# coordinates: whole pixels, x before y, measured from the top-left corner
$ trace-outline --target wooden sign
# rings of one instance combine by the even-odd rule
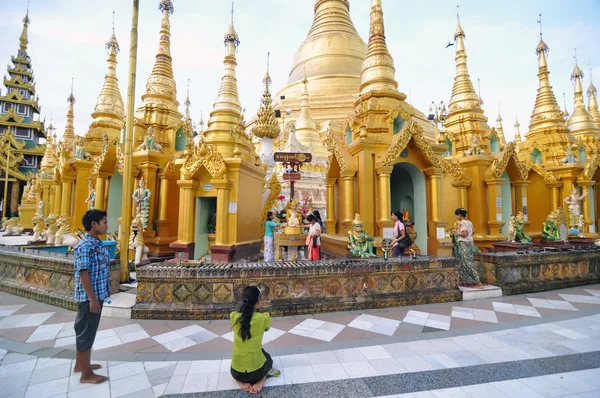
[[[276,162],[289,163],[310,163],[312,160],[312,153],[295,153],[279,152],[275,152],[274,155],[274,159]]]
[[[291,173],[284,173],[283,176],[283,180],[288,181],[296,181],[301,180],[301,174],[298,172],[293,172]]]

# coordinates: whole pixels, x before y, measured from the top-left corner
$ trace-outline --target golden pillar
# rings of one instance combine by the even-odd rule
[[[20,183],[18,180],[11,183],[11,195],[10,208],[9,215],[12,214],[18,213],[18,209],[20,192]]]
[[[73,201],[71,206],[72,210],[71,226],[74,228],[83,228],[81,221],[82,217],[88,210],[88,204],[84,202],[89,196],[89,183],[90,171],[94,164],[93,162],[84,160],[76,160],[70,164],[75,170],[75,181],[72,185],[73,193]]]
[[[596,182],[594,186],[594,192],[595,218],[596,222],[595,227],[596,233],[600,232],[600,182]]]
[[[490,235],[499,239],[506,237],[502,235],[501,230],[506,223],[506,220],[502,220],[502,186],[505,180],[504,178],[497,178],[495,179],[490,179],[485,181],[488,188],[488,202],[489,204],[488,225],[490,229]]]
[[[445,233],[447,222],[443,220],[442,214],[443,206],[442,192],[443,188],[442,180],[443,176],[443,170],[435,167],[431,167],[424,170],[428,180],[429,190],[431,199],[430,206],[430,214],[428,214],[427,227],[428,232],[427,247],[428,253],[446,256],[452,256],[452,249],[449,238],[438,238],[437,232],[440,229]]]
[[[467,188],[471,185],[470,181],[463,180],[465,181],[456,181],[452,183],[453,187],[457,188],[458,191],[459,207],[467,209],[468,207],[467,192]]]
[[[41,197],[44,204],[43,212],[46,217],[49,213],[50,207],[50,196],[51,182],[47,181],[48,180],[43,180],[42,183],[42,193]]]
[[[172,196],[169,200],[169,191],[172,183],[170,178],[173,176],[168,175],[165,169],[161,168],[158,173],[159,187],[156,219],[154,223],[156,228],[156,235],[152,242],[155,249],[155,255],[170,255],[174,251],[169,245],[177,239],[177,237],[172,235],[170,227],[171,223],[168,218],[168,207],[169,203],[173,206],[175,202]]]
[[[393,170],[393,166],[382,166],[376,169],[378,180],[379,213],[377,223],[377,231],[374,235],[383,236],[383,229],[393,227],[393,223],[391,220],[391,188],[390,184],[391,174]]]
[[[550,183],[546,184],[551,190],[551,210],[553,211],[557,209],[561,206],[560,189],[562,187],[562,183],[560,182],[556,182],[554,183]]]
[[[106,210],[107,197],[108,195],[107,189],[109,185],[108,182],[108,174],[100,172],[96,180],[95,188],[96,192],[95,209],[102,210]]]
[[[524,180],[513,181],[513,185],[515,188],[515,214],[523,211],[527,225],[529,223],[527,213],[528,202],[527,200],[528,196],[527,192],[527,188],[530,183],[531,182]]]
[[[227,245],[229,242],[228,231],[228,227],[229,201],[229,196],[231,188],[231,184],[228,180],[212,180],[211,183],[217,191],[217,206],[216,229],[215,245],[218,246]]]
[[[61,214],[62,204],[61,206],[62,198],[62,182],[60,181],[56,181],[55,185],[54,196],[53,207],[51,212],[57,216]]]
[[[195,206],[196,192],[200,182],[193,180],[178,180],[177,183],[180,187],[179,208],[178,236],[176,241],[170,245],[175,251],[178,259],[192,259],[194,251],[195,231]]]
[[[62,181],[62,197],[60,203],[61,203],[60,212],[60,216],[71,216],[71,208],[72,196],[73,182],[75,181],[75,177],[69,176],[64,175]]]
[[[327,212],[326,210],[327,216],[325,222],[326,227],[329,234],[335,234],[336,232],[335,228],[336,226],[335,211],[336,207],[335,194],[335,186],[337,179],[335,178],[326,178],[326,195],[327,199],[326,206]]]
[[[343,172],[341,178],[342,176],[342,188],[344,200],[343,218],[340,224],[342,231],[349,230],[349,229],[354,218],[355,208],[355,178],[354,176],[355,172]]]

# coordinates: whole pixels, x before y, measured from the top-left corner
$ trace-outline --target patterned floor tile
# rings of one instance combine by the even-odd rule
[[[558,295],[565,300],[572,303],[596,304],[600,304],[600,297],[593,295],[590,296],[584,295],[562,294],[562,293]]]
[[[349,327],[351,327],[373,332],[382,334],[390,336],[394,335],[400,323],[400,321],[389,319],[367,314],[361,314],[348,324]]]
[[[346,326],[338,324],[315,319],[306,319],[290,330],[289,333],[305,337],[309,337],[311,338],[329,342],[339,334]]]
[[[263,344],[266,344],[275,340],[285,334],[286,332],[282,330],[273,327],[264,333],[263,338]],[[233,342],[234,338],[233,331],[230,332],[221,336],[221,337]]]
[[[560,300],[553,300],[534,298],[527,298],[533,306],[537,308],[553,309],[562,310],[574,311],[578,311],[578,309],[568,302]]]

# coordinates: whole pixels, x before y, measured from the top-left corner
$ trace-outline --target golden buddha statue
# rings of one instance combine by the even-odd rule
[[[365,231],[362,226],[362,221],[359,214],[357,213],[352,223],[352,229],[348,233],[349,243],[347,247],[351,256],[356,257],[364,258],[377,257],[373,252],[373,244],[374,238]]]
[[[284,229],[285,234],[302,234],[302,224],[303,220],[302,215],[300,211],[298,211],[298,203],[296,199],[292,199],[286,206],[286,226]]]
[[[524,231],[524,217],[522,212],[519,212],[516,217],[515,220],[515,240],[521,243],[527,244],[532,242],[532,238],[527,235]]]
[[[404,208],[402,214],[402,223],[406,225],[407,224],[411,224],[410,214],[407,208]]]
[[[547,241],[560,241],[560,233],[558,227],[556,223],[557,216],[555,210],[547,216],[546,220],[543,224],[541,236],[541,239]]]

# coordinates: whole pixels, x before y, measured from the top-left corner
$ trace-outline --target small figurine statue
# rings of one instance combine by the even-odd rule
[[[148,222],[150,203],[151,191],[147,188],[143,176],[139,182],[139,188],[135,190],[132,196],[136,204],[136,218],[138,215],[141,221],[142,231],[146,229]]]
[[[56,233],[55,244],[56,246],[62,245],[69,246],[72,250],[76,247],[79,242],[79,240],[73,233],[70,223],[70,216],[61,216],[57,222],[59,227]]]
[[[355,218],[352,223],[352,229],[348,233],[349,243],[347,247],[351,256],[363,258],[366,258],[377,257],[373,252],[373,244],[374,238],[367,233],[362,227],[362,222],[359,214],[355,214]]]
[[[142,224],[139,213],[137,214],[132,221],[131,225],[129,241],[129,249],[134,250],[135,255],[134,259],[134,263],[136,266],[142,262],[148,260],[147,254],[149,250],[145,243],[142,232]]]
[[[138,147],[138,151],[147,151],[162,152],[163,150],[162,146],[156,141],[156,137],[154,135],[154,129],[151,125],[147,130],[147,134],[144,138],[142,144]]]
[[[541,239],[545,241],[560,241],[560,232],[556,223],[557,216],[555,210],[547,216],[546,220],[543,224],[541,236]]]
[[[29,189],[27,198],[26,199],[27,202],[35,204],[37,197],[38,191],[37,193],[38,188],[37,183],[37,179],[33,178],[31,181],[30,189]]]
[[[89,160],[90,158],[89,153],[85,151],[85,144],[84,137],[82,136],[77,136],[75,140],[75,148],[74,155],[75,159],[80,160]]]
[[[39,213],[32,218],[32,222],[34,225],[33,231],[34,233],[32,240],[29,242],[33,243],[35,242],[42,241],[44,238],[44,231],[46,228],[46,224],[43,217],[43,213],[41,217]],[[42,204],[43,206],[43,202],[40,201]]]
[[[532,238],[526,235],[525,231],[524,230],[524,219],[523,214],[522,212],[518,212],[516,217],[515,220],[515,239],[520,243],[527,244],[532,242]]]
[[[575,164],[576,160],[575,155],[573,151],[571,143],[567,143],[565,151],[565,155],[564,157],[560,159],[560,163],[565,164]]]
[[[23,228],[20,223],[20,218],[18,217],[11,217],[5,224],[5,231],[4,236],[20,236],[23,230]]]
[[[572,187],[570,195],[563,201],[568,204],[569,218],[569,233],[577,235],[584,230],[579,230],[583,223],[583,216],[580,212],[580,207],[579,202],[587,196],[587,192],[583,193],[582,195],[578,195],[578,191],[576,187]]]
[[[481,155],[485,154],[485,152],[481,147],[480,141],[481,141],[480,137],[478,133],[473,133],[471,140],[472,142],[471,146],[464,152],[463,151],[463,156],[477,155]]]
[[[292,199],[286,206],[286,226],[284,230],[286,234],[295,233],[297,234],[302,232],[301,229],[303,218],[301,213],[298,209],[298,203],[296,199]]]
[[[43,219],[44,217],[44,201],[40,199],[37,206],[37,216]]]
[[[24,188],[22,196],[21,203],[25,202],[28,200],[30,191],[31,191],[32,184],[31,180],[28,180]]]
[[[407,208],[404,208],[402,214],[402,223],[406,225],[407,224],[411,224],[410,214]]]
[[[515,215],[511,215],[509,221],[509,228],[508,232],[509,240],[511,243],[515,243],[516,229]]]
[[[47,224],[46,237],[46,244],[50,245],[55,243],[56,235],[57,232],[59,228],[59,226],[57,222],[58,216],[54,214],[50,214],[45,220]]]
[[[89,194],[85,201],[88,205],[88,210],[93,210],[95,207],[95,203],[96,195],[95,188],[91,180],[89,180],[88,183]]]

